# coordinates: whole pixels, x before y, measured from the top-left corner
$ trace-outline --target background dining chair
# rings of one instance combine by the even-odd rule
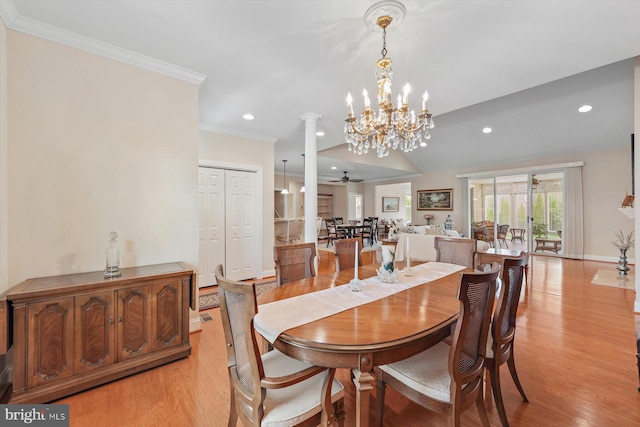
[[[367,219],[371,220],[372,224],[372,236],[373,240],[372,243],[375,244],[378,240],[378,224],[379,218],[377,217],[370,217]]]
[[[363,220],[363,223],[361,227],[359,227],[359,232],[356,233],[356,236],[361,238],[364,245],[364,239],[366,238],[369,246],[372,246],[374,242],[373,237],[373,221],[368,218]]]
[[[336,223],[333,217],[325,220],[327,231],[327,248],[331,244],[336,240],[346,237],[344,231],[340,230],[336,227]]]
[[[317,237],[318,245],[321,241],[325,240],[328,240],[328,236],[326,227],[326,223],[324,219],[320,218],[317,221],[317,225],[316,229],[317,233]]]
[[[495,293],[496,281],[500,271],[500,264],[494,263],[490,272],[462,273],[458,294],[461,304],[460,311],[450,345],[441,342],[418,354],[402,361],[378,367],[376,371],[376,403],[377,425],[381,427],[383,419],[385,389],[388,384],[417,404],[433,411],[452,415],[450,425],[460,426],[460,414],[475,402],[483,426],[488,427],[489,423],[483,397],[483,377],[487,339]]]
[[[334,243],[335,259],[335,266],[336,272],[347,269],[351,269],[355,267],[355,246],[358,241],[358,265],[362,267],[362,241],[358,238],[352,238],[350,239],[342,239],[338,240]]]
[[[503,426],[508,427],[509,425],[504,406],[501,390],[499,369],[502,364],[507,363],[513,380],[524,401],[529,402],[521,385],[516,371],[513,347],[516,329],[516,318],[525,268],[528,264],[529,254],[523,252],[524,256],[517,258],[505,258],[503,262],[502,277],[502,288],[493,317],[486,353],[486,367],[497,409]]]
[[[276,281],[278,286],[294,281],[315,276],[315,271],[314,260],[316,256],[316,244],[312,242],[310,243],[303,243],[288,245],[274,246],[274,257],[276,273]]]
[[[504,244],[508,250],[508,244],[506,240],[509,229],[509,225],[507,224],[501,224],[497,225],[497,242],[498,240],[500,247],[504,242]]]
[[[434,239],[434,245],[436,252],[436,261],[454,264],[473,269],[475,261],[475,256],[477,248],[476,239],[455,238],[440,236],[436,236]]]
[[[235,426],[238,418],[246,426],[296,425],[313,422],[317,425],[324,420],[331,424],[336,420],[340,426],[344,424],[344,413],[343,408],[344,388],[335,378],[335,369],[320,368],[292,358],[276,350],[260,355],[253,323],[253,319],[258,312],[254,283],[227,280],[224,276],[222,265],[218,265],[215,271],[218,288],[222,321],[228,352],[227,365],[231,388],[230,399],[230,411],[228,425]]]

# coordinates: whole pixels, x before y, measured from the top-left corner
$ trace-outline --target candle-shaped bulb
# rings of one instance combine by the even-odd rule
[[[428,97],[429,99],[428,91],[425,91],[423,95],[422,103],[422,107],[423,111],[427,111],[427,107]]]
[[[402,95],[399,94],[397,98],[397,107],[398,109],[402,107]]]
[[[353,114],[353,108],[352,104],[353,100],[352,96],[349,91],[346,99],[348,107],[349,107],[350,113],[352,116]]]
[[[410,91],[410,85],[407,83],[403,88],[403,104],[408,104],[408,95]]]
[[[356,241],[355,244],[355,262],[354,267],[355,271],[354,275],[354,279],[358,280],[358,241]]]
[[[370,101],[367,90],[365,89],[363,89],[363,93],[365,109],[369,109],[370,107]]]
[[[409,249],[409,235],[406,235],[406,267],[409,268],[410,266]]]

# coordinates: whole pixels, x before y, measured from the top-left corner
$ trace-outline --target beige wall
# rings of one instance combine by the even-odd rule
[[[2,19],[0,19],[0,294],[9,287],[8,280],[8,171],[8,149],[7,136],[8,132],[7,91],[7,29]]]
[[[204,165],[221,167],[244,166],[253,169],[260,169],[262,176],[262,206],[263,210],[262,221],[262,271],[264,276],[270,276],[275,275],[273,256],[274,233],[274,145],[270,142],[266,142],[208,131],[200,129],[198,149],[200,164]]]
[[[8,80],[8,193],[0,205],[8,207],[8,286],[30,277],[104,269],[104,250],[110,230],[119,232],[123,267],[183,260],[195,265],[198,259],[197,194],[198,87],[190,83],[18,32],[7,30]]]
[[[376,185],[374,199],[375,215],[371,215],[381,218],[379,219],[396,219],[400,218],[405,219],[404,199],[406,190],[412,190],[411,184],[406,182],[402,183],[385,185]],[[382,205],[382,197],[397,197],[399,202],[399,212],[383,212]],[[416,223],[414,220],[412,223]]]
[[[610,244],[618,230],[628,233],[634,229],[634,222],[618,211],[626,190],[630,192],[631,180],[630,148],[603,151],[539,159],[534,162],[514,162],[492,166],[490,169],[466,170],[453,170],[433,172],[411,180],[412,195],[415,199],[417,190],[446,188],[454,188],[454,211],[434,212],[435,217],[431,224],[443,224],[447,214],[451,214],[457,229],[464,230],[461,220],[461,197],[464,193],[455,175],[465,173],[482,172],[488,170],[496,171],[579,161],[584,161],[583,174],[584,220],[584,258],[615,262],[619,252]],[[424,224],[423,213],[414,206],[412,214],[415,224]],[[375,184],[369,183],[367,192],[375,191]],[[630,258],[634,258],[634,250],[628,253]]]

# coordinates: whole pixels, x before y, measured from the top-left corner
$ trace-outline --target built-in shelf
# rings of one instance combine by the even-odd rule
[[[635,219],[635,208],[633,207],[628,207],[622,208],[623,207],[617,209],[624,214],[629,218],[631,219]]]

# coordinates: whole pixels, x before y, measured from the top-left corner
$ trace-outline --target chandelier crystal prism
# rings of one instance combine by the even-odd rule
[[[377,95],[378,107],[377,111],[373,110],[367,91],[363,89],[364,105],[364,111],[358,117],[354,117],[351,92],[347,96],[347,102],[349,113],[344,125],[345,139],[349,150],[361,155],[371,150],[376,150],[377,156],[381,158],[388,155],[391,149],[399,149],[405,152],[411,152],[419,146],[425,147],[431,136],[429,131],[435,126],[432,117],[427,108],[428,94],[425,90],[422,101],[422,111],[419,115],[409,108],[408,101],[408,96],[411,90],[409,84],[405,84],[402,95],[398,95],[396,107],[392,103],[391,82],[393,75],[391,58],[387,58],[386,39],[386,30],[393,20],[391,16],[384,15],[377,18],[376,24],[382,29],[383,39],[382,57],[376,63],[376,74],[378,90]]]

